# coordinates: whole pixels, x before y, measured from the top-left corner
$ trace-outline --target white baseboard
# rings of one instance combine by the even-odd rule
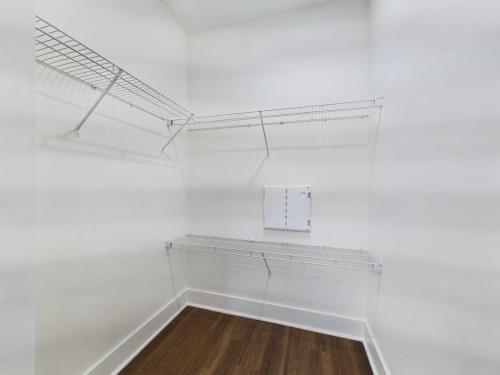
[[[229,314],[246,317],[322,333],[355,340],[362,341],[364,336],[364,321],[343,316],[331,314],[326,312],[310,310],[286,305],[276,304],[232,295],[217,293],[203,290],[191,289],[187,289],[187,305],[203,308]]]
[[[117,374],[155,337],[183,310],[186,305],[186,290],[183,290],[177,297],[169,301],[142,324],[105,355],[92,367],[84,374],[88,375],[113,375]]]
[[[375,375],[391,375],[391,374],[385,361],[377,341],[373,332],[368,322],[365,322],[365,334],[364,338],[363,343],[373,371]]]
[[[84,374],[89,375],[102,375],[117,374],[155,337],[187,306],[197,307],[215,311],[269,322],[355,340],[363,342],[369,359],[375,375],[391,375],[388,371],[372,331],[366,321],[320,311],[309,310],[292,306],[272,303],[231,295],[196,289],[185,289],[160,309],[102,358],[89,370]]]

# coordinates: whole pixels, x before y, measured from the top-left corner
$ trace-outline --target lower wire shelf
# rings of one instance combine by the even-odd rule
[[[258,259],[267,269],[270,277],[273,271],[272,266],[275,262],[297,265],[342,269],[347,270],[372,272],[381,273],[383,268],[381,263],[374,258],[365,250],[361,250],[280,242],[258,241],[230,238],[192,235],[188,235],[166,243],[167,249],[173,249],[188,252],[204,253],[209,255],[237,257],[249,259]]]

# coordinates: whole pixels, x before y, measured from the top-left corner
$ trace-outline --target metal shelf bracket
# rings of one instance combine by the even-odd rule
[[[264,252],[261,252],[261,255],[266,266],[268,271],[268,277],[271,277],[271,271],[266,258]]]
[[[79,137],[79,132],[82,127],[90,116],[95,110],[100,103],[108,93],[116,82],[122,73],[123,72],[119,67],[117,72],[106,88],[104,89],[99,97],[82,119],[74,130],[74,135],[75,137]]]
[[[373,271],[377,273],[382,273],[383,269],[383,267],[382,263],[378,262],[377,263],[373,265]]]
[[[259,111],[260,120],[262,127],[265,143],[266,148],[267,152],[267,157],[269,157],[270,153],[268,144],[267,135],[265,130],[264,123],[262,115],[262,111]]]
[[[191,115],[185,122],[173,135],[167,142],[163,147],[161,150],[161,154],[164,154],[165,150],[169,145],[176,137],[182,130],[192,119],[194,115]]]

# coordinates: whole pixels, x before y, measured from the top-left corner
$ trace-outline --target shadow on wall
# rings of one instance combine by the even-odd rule
[[[117,253],[105,253],[100,248],[89,254],[89,246],[96,247],[94,243],[83,241],[77,245],[68,243],[66,249],[82,255],[76,257],[39,262],[37,266],[37,286],[44,291],[37,296],[37,356],[39,369],[52,369],[61,367],[61,358],[80,368],[88,367],[93,361],[92,353],[97,344],[101,352],[109,351],[109,337],[116,341],[122,340],[134,326],[139,326],[143,321],[142,316],[150,316],[149,305],[155,300],[154,306],[159,307],[175,295],[170,282],[168,258],[159,244],[156,254],[132,246],[119,252],[120,261],[117,261]],[[175,268],[175,279],[178,290],[183,290],[186,286],[185,275]],[[120,265],[124,263],[135,264],[134,277],[130,277],[131,269]],[[150,285],[163,285],[161,297]],[[130,306],[130,296],[142,315],[138,315]],[[96,327],[96,322],[107,327],[105,332]],[[153,261],[159,266],[152,270],[148,265]],[[74,342],[80,343],[79,351],[75,351]],[[116,311],[120,311],[120,319],[116,318]]]
[[[325,119],[316,119],[300,118],[290,123],[279,121],[264,125],[270,151],[301,151],[317,151],[349,147],[365,147],[370,145],[376,136],[378,124],[378,116],[370,116],[363,117],[349,117]],[[235,128],[205,129],[189,129],[190,143],[190,152],[194,154],[229,153],[247,152],[267,150],[262,128],[254,125]]]
[[[78,123],[101,93],[85,85],[42,66],[36,66],[37,95],[37,132],[39,139],[39,147],[58,152],[67,153],[85,154],[100,158],[114,159],[137,163],[144,163],[175,168],[179,159],[181,151],[175,144],[168,149],[165,155],[160,154],[161,148],[167,141],[173,133],[161,121],[108,96],[101,103],[82,128],[79,139],[74,136],[73,131]],[[183,137],[178,137],[181,142]]]

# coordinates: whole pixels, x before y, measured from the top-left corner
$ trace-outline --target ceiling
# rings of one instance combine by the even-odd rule
[[[244,22],[279,13],[330,2],[333,0],[163,0],[167,6],[187,33],[191,34]]]

